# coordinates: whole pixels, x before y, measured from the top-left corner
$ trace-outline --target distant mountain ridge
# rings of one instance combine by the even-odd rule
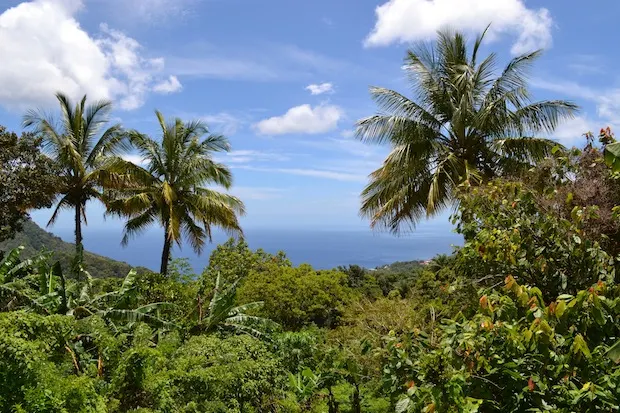
[[[20,246],[24,247],[21,257],[29,258],[43,250],[53,252],[53,261],[58,260],[64,270],[68,271],[75,252],[75,244],[66,242],[60,238],[46,231],[29,219],[23,226],[23,231],[17,233],[13,239],[0,242],[0,251],[7,251]],[[124,277],[133,267],[127,263],[114,260],[110,258],[84,251],[84,268],[94,277],[100,278],[109,277]]]

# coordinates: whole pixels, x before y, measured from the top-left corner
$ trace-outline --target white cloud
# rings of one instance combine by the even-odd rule
[[[550,81],[538,78],[530,79],[530,85],[536,88],[555,92],[570,96],[591,100],[596,100],[600,96],[598,92],[591,88],[572,81],[564,81],[560,80]]]
[[[572,119],[570,119],[562,123],[557,127],[552,136],[555,139],[560,143],[568,147],[576,146],[582,148],[585,144],[585,139],[584,134],[591,131],[595,133],[601,126],[597,127],[596,123],[585,117],[578,116]]]
[[[302,134],[317,134],[327,132],[336,128],[343,115],[343,111],[340,107],[332,105],[322,105],[313,107],[308,104],[304,104],[290,109],[283,115],[269,118],[261,121],[254,125],[258,132],[265,135],[272,135],[291,134],[295,133]]]
[[[366,182],[366,177],[361,174],[346,172],[342,172],[325,169],[301,168],[280,168],[264,167],[244,166],[240,166],[239,169],[245,169],[254,171],[265,172],[280,173],[301,176],[314,177],[327,179],[346,182]]]
[[[301,144],[332,153],[336,151],[345,153],[359,157],[366,158],[384,156],[384,149],[379,146],[366,144],[359,141],[348,138],[326,138],[328,139],[295,141]],[[377,164],[379,164],[382,159],[377,159]]]
[[[241,45],[223,50],[215,49],[209,45],[209,55],[202,55],[193,51],[190,57],[181,55],[167,58],[167,66],[171,71],[180,76],[187,76],[235,80],[274,82],[305,81],[319,77],[325,78],[337,74],[346,73],[350,77],[365,77],[369,72],[367,67],[357,65],[342,59],[328,56],[294,46],[273,44],[265,44],[250,48],[246,45]]]
[[[597,108],[599,116],[616,122],[620,121],[620,89],[613,89],[607,90],[599,95],[599,103]]]
[[[102,24],[101,33],[94,38],[81,27],[74,15],[83,7],[80,0],[37,0],[22,3],[0,14],[0,55],[4,59],[0,69],[0,104],[11,109],[22,109],[35,106],[46,106],[54,101],[54,92],[61,91],[72,97],[77,97],[85,93],[92,99],[119,99],[121,108],[129,110],[139,107],[160,77],[164,64],[162,58],[146,58],[142,56],[141,45],[135,40]]]
[[[402,43],[432,39],[438,30],[447,27],[455,28],[468,32],[481,32],[490,22],[489,39],[494,39],[505,33],[517,34],[517,40],[510,51],[514,54],[524,53],[535,49],[549,47],[552,42],[551,32],[553,21],[548,10],[544,8],[536,9],[528,9],[523,0],[390,0],[376,8],[377,21],[374,28],[365,40],[365,46],[384,46],[396,42]]]
[[[205,122],[206,122],[210,130],[217,130],[227,135],[232,135],[236,133],[246,121],[236,116],[226,112],[221,112],[219,113],[200,116],[200,119]],[[213,125],[217,125],[214,128]]]
[[[153,23],[164,23],[171,20],[172,17],[176,18],[188,16],[191,13],[192,7],[196,0],[118,0],[110,2],[117,7],[122,7],[127,14],[141,18],[143,20]]]
[[[219,162],[237,164],[241,164],[253,162],[264,162],[285,161],[290,160],[288,156],[283,154],[256,150],[232,150],[215,158]]]
[[[281,80],[278,69],[266,63],[254,61],[247,59],[232,57],[174,57],[168,60],[171,70],[180,75],[210,78],[244,80],[269,81]]]
[[[332,83],[331,83],[325,82],[327,83],[316,84],[312,84],[308,85],[305,89],[309,91],[313,95],[318,95],[326,93],[332,93],[333,91],[333,87]]]
[[[176,76],[171,75],[168,79],[162,81],[154,85],[153,90],[158,93],[167,94],[174,93],[182,90],[182,85]]]
[[[600,90],[574,82],[557,80],[558,81],[551,81],[540,79],[532,79],[531,85],[537,88],[556,92],[568,96],[587,100],[596,104],[598,116],[602,118],[603,122],[607,122],[615,126],[620,124],[620,88],[608,88]]]
[[[125,154],[121,155],[122,159],[134,163],[134,164],[144,166],[146,163],[145,159],[141,156],[136,154]]]
[[[345,138],[351,138],[355,135],[355,131],[351,129],[346,129],[341,132],[341,136]]]
[[[576,54],[568,56],[569,62],[567,67],[579,75],[588,75],[605,73],[606,66],[604,62],[606,60],[604,56],[592,54]]]

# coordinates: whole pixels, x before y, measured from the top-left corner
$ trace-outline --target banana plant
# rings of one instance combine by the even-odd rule
[[[137,322],[143,322],[160,329],[171,329],[175,327],[174,323],[163,319],[159,315],[161,311],[171,307],[171,303],[150,303],[133,309],[131,303],[135,297],[136,292],[135,287],[136,273],[134,269],[128,273],[118,290],[94,295],[92,277],[83,267],[79,266],[79,275],[75,281],[68,284],[59,262],[48,265],[50,254],[43,253],[26,260],[19,259],[24,247],[18,247],[8,252],[0,262],[0,304],[2,309],[24,308],[44,314],[63,314],[82,319],[96,315],[107,321],[116,332],[120,331],[120,325],[129,329]]]
[[[48,308],[40,303],[38,299],[38,292],[45,283],[47,269],[46,262],[50,255],[42,253],[30,259],[22,260],[20,256],[24,248],[20,246],[9,251],[0,262],[0,310],[11,310],[24,307],[30,308],[40,313],[49,314]]]
[[[200,302],[198,308],[198,330],[204,332],[213,332],[217,330],[231,330],[237,332],[246,333],[258,338],[266,338],[265,331],[271,331],[277,329],[280,325],[268,319],[247,314],[247,312],[257,309],[263,306],[263,302],[253,302],[237,306],[235,304],[237,281],[225,288],[222,288],[223,283],[221,275],[218,273],[212,299],[208,306],[208,313],[204,317]]]

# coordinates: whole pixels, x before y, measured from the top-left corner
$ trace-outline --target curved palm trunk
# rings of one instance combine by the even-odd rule
[[[160,272],[163,275],[167,275],[168,264],[170,257],[171,241],[168,232],[167,227],[168,225],[166,224],[164,244],[163,248],[161,261]]]

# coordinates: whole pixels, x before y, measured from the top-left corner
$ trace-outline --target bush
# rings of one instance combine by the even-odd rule
[[[343,311],[346,304],[350,302],[354,295],[353,291],[347,286],[347,276],[341,272],[332,270],[322,271],[317,271],[307,264],[296,268],[273,265],[262,271],[252,271],[242,283],[237,296],[240,303],[263,301],[265,305],[258,311],[261,316],[268,318],[281,324],[284,328],[296,330],[306,325],[313,324],[323,327],[329,327],[338,324]]]
[[[483,411],[487,412],[528,411],[588,412],[617,410],[620,403],[620,367],[617,363],[620,359],[620,326],[616,323],[620,316],[620,287],[599,283],[590,289],[580,291],[574,295],[562,295],[546,306],[539,288],[521,286],[510,276],[506,278],[505,291],[481,296],[479,309],[473,317],[446,320],[438,337],[413,333],[387,336],[385,374],[386,390],[392,392],[395,401],[399,394],[407,393],[397,404],[397,411],[417,412],[422,411]]]
[[[200,336],[192,338],[175,352],[168,364],[169,370],[158,374],[151,388],[159,397],[160,409],[166,411],[230,412],[274,411],[278,398],[282,395],[285,376],[284,371],[276,357],[270,352],[265,344],[249,336],[235,336],[223,339],[213,336]]]
[[[538,203],[535,193],[516,182],[495,181],[490,184],[468,189],[461,194],[458,213],[454,217],[458,230],[465,238],[465,245],[458,252],[456,266],[457,272],[485,285],[495,285],[509,274],[513,275],[518,282],[536,286],[542,291],[545,298],[550,299],[562,293],[574,293],[580,289],[586,288],[599,280],[613,281],[615,273],[613,259],[594,241],[583,236],[583,226],[596,211],[577,207],[573,209],[570,219],[559,216]]]

